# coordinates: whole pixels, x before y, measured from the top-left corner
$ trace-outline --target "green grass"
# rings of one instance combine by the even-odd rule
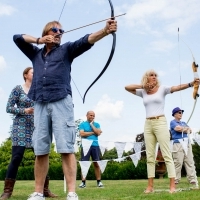
[[[105,187],[103,188],[97,188],[95,180],[91,181],[87,181],[87,187],[83,189],[79,189],[78,186],[80,183],[80,181],[77,181],[77,189],[76,191],[79,196],[79,200],[122,200],[120,199],[129,200],[171,200],[200,200],[200,190],[189,190],[178,192],[174,194],[169,194],[167,190],[169,190],[169,179],[155,179],[155,188],[156,192],[152,194],[144,194],[143,192],[147,184],[147,180],[117,180],[107,181],[109,180],[102,181]],[[34,185],[34,181],[16,181],[15,188],[12,197],[8,200],[26,200],[28,195],[33,192]],[[55,198],[58,200],[66,200],[66,194],[63,190],[63,181],[54,181],[50,180],[50,187],[51,191],[59,195],[59,198]],[[187,181],[186,178],[182,178],[181,182],[177,188],[188,189],[190,186]],[[4,190],[3,189],[3,181],[0,181],[0,191]]]

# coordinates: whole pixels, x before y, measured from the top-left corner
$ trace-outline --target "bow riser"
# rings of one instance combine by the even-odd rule
[[[197,70],[198,72],[198,64],[197,66],[195,62],[193,62],[192,65],[192,67],[194,75],[194,79],[199,79],[199,76]],[[199,84],[198,83],[194,83],[193,98],[196,100],[197,97],[199,97],[198,91],[199,87]]]

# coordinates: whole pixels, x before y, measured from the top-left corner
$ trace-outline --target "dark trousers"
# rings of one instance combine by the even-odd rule
[[[15,179],[16,179],[17,174],[19,166],[23,158],[26,147],[20,146],[12,146],[12,155],[10,165],[9,163],[8,169],[6,174],[6,178]]]

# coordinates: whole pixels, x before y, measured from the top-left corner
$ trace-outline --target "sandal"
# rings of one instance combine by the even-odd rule
[[[170,190],[169,193],[171,194],[175,193],[180,192],[183,190],[181,189],[173,189],[175,190]]]
[[[154,189],[148,190],[147,189],[143,191],[145,192],[143,193],[147,194],[154,193]]]

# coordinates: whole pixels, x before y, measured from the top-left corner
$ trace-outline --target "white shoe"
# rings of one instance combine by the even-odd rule
[[[190,189],[195,190],[199,190],[199,185],[198,184],[194,184],[191,188],[190,186]]]
[[[30,196],[29,196],[27,200],[45,200],[45,197],[41,197],[37,192],[32,193]]]
[[[101,183],[103,182],[99,182],[97,185],[97,187],[102,188],[105,186]]]
[[[78,195],[75,193],[71,194],[73,195],[69,194],[68,193],[66,200],[78,200]]]
[[[85,188],[86,186],[87,185],[82,182],[79,186],[79,188]]]

